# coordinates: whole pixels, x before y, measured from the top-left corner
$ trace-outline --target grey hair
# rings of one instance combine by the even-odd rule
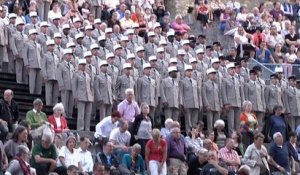
[[[64,105],[61,103],[57,103],[53,108],[53,112],[57,112],[59,110],[63,111],[62,112],[63,114],[65,110],[64,109]]]
[[[45,140],[50,139],[52,143],[53,139],[53,136],[49,133],[45,134],[43,134],[41,140],[43,141],[47,141]]]
[[[281,136],[282,138],[282,134],[279,132],[277,132],[273,134],[273,140],[277,139],[276,138],[276,137]]]
[[[43,101],[39,98],[37,98],[33,101],[33,105],[43,105]]]
[[[173,122],[174,121],[170,118],[168,118],[166,119],[164,125],[165,123],[165,126],[169,124],[171,125]]]
[[[253,104],[249,101],[247,100],[243,102],[242,106],[243,110],[245,110],[247,106],[251,104],[251,105]]]
[[[130,88],[129,88],[125,90],[125,94],[128,95],[129,92],[130,94],[130,92],[134,94],[134,89]]]
[[[201,148],[201,149],[197,151],[197,155],[199,156],[202,155],[210,153],[209,152],[207,149],[203,148]]]
[[[141,145],[137,143],[133,145],[132,148],[134,150],[141,150]]]
[[[17,148],[17,154],[15,155],[20,156],[21,156],[21,155],[29,153],[29,148],[27,146],[23,145],[19,145]]]
[[[176,132],[174,131],[179,131],[180,133],[180,128],[179,127],[175,127],[171,129],[171,133]]]

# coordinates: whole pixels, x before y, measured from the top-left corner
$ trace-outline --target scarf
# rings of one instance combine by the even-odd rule
[[[24,174],[25,175],[31,175],[30,170],[30,166],[25,164],[27,163],[24,161],[19,157],[15,157],[16,161],[17,159],[19,163],[22,170]]]

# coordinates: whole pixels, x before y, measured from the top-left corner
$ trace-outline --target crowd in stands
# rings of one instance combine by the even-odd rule
[[[86,175],[128,174],[153,175],[236,175],[287,175],[300,173],[299,159],[300,147],[297,139],[300,135],[300,91],[297,86],[300,58],[299,17],[300,1],[292,3],[288,0],[263,3],[251,9],[235,1],[212,0],[208,2],[203,0],[195,0],[195,6],[188,9],[188,16],[194,16],[185,22],[183,15],[176,15],[173,21],[162,0],[91,0],[45,1],[25,0],[8,1],[0,0],[0,70],[4,72],[15,73],[17,84],[28,84],[30,94],[41,95],[43,85],[45,89],[45,104],[53,107],[53,114],[48,116],[43,111],[43,101],[38,98],[33,101],[33,108],[24,116],[20,116],[18,102],[13,100],[14,94],[12,89],[6,89],[0,102],[0,175],[42,175],[46,174],[71,175],[79,174]],[[231,38],[229,50],[219,41],[212,40],[204,34],[217,27],[220,34]],[[69,130],[68,119],[73,117],[74,106],[77,110],[77,119],[76,130]],[[98,120],[93,138],[80,134],[91,129],[91,120]],[[263,78],[263,70],[270,63],[272,73],[268,79]],[[201,32],[197,29],[197,38],[190,23],[200,23]],[[250,66],[250,60],[256,60],[261,64]]]

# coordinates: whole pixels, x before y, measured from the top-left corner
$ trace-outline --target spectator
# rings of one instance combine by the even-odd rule
[[[23,145],[27,146],[26,143],[28,138],[28,134],[27,129],[23,126],[18,126],[15,130],[12,136],[12,138],[7,141],[4,145],[4,149],[7,156],[9,162],[16,156],[18,148],[19,145]]]
[[[22,126],[26,128],[27,130],[27,134],[28,134],[26,143],[30,151],[32,150],[33,144],[33,138],[31,134],[31,126],[29,122],[25,120],[21,120],[23,121],[20,121],[18,126]]]
[[[237,173],[237,175],[250,175],[251,170],[249,166],[245,165],[242,165],[239,169]]]
[[[208,153],[209,151],[207,149],[203,148],[201,149],[197,152],[197,157],[196,157],[190,161],[188,162],[188,166],[189,166],[187,174],[200,175],[201,171],[202,173],[202,169],[208,162],[207,163],[208,159]]]
[[[63,146],[64,142],[63,144],[63,138],[61,134],[55,134],[54,141],[55,148],[56,148],[57,153],[58,155],[60,151]]]
[[[270,171],[268,163],[268,154],[267,150],[263,144],[264,144],[264,135],[260,133],[256,133],[254,137],[254,143],[253,143],[247,147],[244,157],[243,162],[250,167],[251,167],[251,170],[250,175],[265,174],[270,174]]]
[[[217,144],[213,141],[215,140],[215,135],[214,137],[215,133],[212,131],[213,132],[208,131],[207,134],[206,139],[203,140],[203,148],[205,148],[210,151],[211,150],[217,152],[218,152],[219,149]]]
[[[93,167],[93,175],[108,175],[108,174],[105,169],[105,166],[103,164],[99,163],[95,163]]]
[[[283,17],[284,14],[282,10],[281,9],[281,5],[280,1],[277,1],[273,3],[274,8],[270,11],[270,13],[273,17],[273,19],[277,19],[279,15],[282,15]]]
[[[119,163],[116,156],[113,153],[112,155],[114,146],[113,142],[108,141],[108,142],[104,144],[102,152],[97,153],[96,162],[102,163],[105,167],[105,169],[110,170],[115,170],[119,167]]]
[[[171,26],[175,31],[176,32],[185,33],[190,31],[191,30],[189,26],[185,23],[184,23],[181,15],[178,15],[175,17],[175,21],[172,22]]]
[[[187,146],[188,149],[191,149],[192,153],[196,153],[200,150],[201,150],[203,146],[203,142],[199,135],[199,133],[197,129],[198,128],[194,126],[193,128],[192,126],[192,130],[187,134],[189,135],[185,137],[185,142]]]
[[[214,172],[214,174],[213,175],[221,175],[228,174],[228,171],[225,164],[222,163],[218,160],[216,152],[212,151],[209,151],[209,155],[208,162],[202,169],[201,175],[212,175],[212,172]]]
[[[224,147],[225,145],[226,140],[227,136],[227,134],[225,130],[225,123],[224,121],[219,119],[219,120],[216,121],[214,125],[214,140],[213,140],[217,145],[220,148]]]
[[[73,175],[78,174],[79,169],[77,169],[79,168],[73,165],[70,165],[67,169],[67,175]]]
[[[66,118],[62,115],[64,115],[64,107],[62,103],[57,103],[53,108],[53,115],[49,116],[48,120],[50,124],[51,124],[54,129],[55,133],[65,133],[69,131]]]
[[[285,36],[285,45],[286,43],[287,47],[290,47],[292,45],[298,46],[299,42],[300,42],[300,38],[299,37],[297,33],[296,35],[295,27],[291,25],[290,27],[289,25],[288,32]]]
[[[77,149],[80,161],[80,162],[82,166],[83,173],[89,174],[92,173],[93,169],[93,160],[92,155],[90,151],[88,151],[88,149],[91,144],[91,143],[88,137],[83,136],[83,137],[80,138],[80,145],[78,149]]]
[[[153,129],[152,134],[152,139],[147,142],[145,150],[145,159],[148,172],[148,174],[155,174],[166,175],[167,173],[166,159],[167,157],[167,141],[166,143],[165,139],[161,138],[161,134],[159,130],[157,129]]]
[[[259,48],[256,52],[256,57],[257,55],[256,59],[261,63],[275,63],[275,61],[272,55],[270,50],[269,50],[265,41],[264,41],[260,43],[260,47]]]
[[[233,149],[237,152],[240,158],[240,159],[244,156],[245,150],[245,148],[247,148],[242,142],[242,136],[240,132],[235,131],[235,133],[234,131],[231,135],[232,140],[233,138],[234,147]]]
[[[163,128],[161,128],[161,134],[163,138],[165,138],[170,134],[170,130],[173,123],[173,120],[171,118],[167,118],[165,121],[165,127]]]
[[[140,109],[136,101],[134,101],[134,90],[132,89],[126,89],[125,91],[126,97],[118,106],[118,110],[123,118],[124,119],[130,123],[132,123],[137,115],[140,114]]]
[[[131,18],[130,19],[131,14],[130,10],[126,10],[125,13],[124,19],[123,17],[120,21],[120,22],[123,29],[127,29],[132,27],[133,23],[134,23]]]
[[[199,20],[202,25],[203,29],[206,29],[208,26],[209,15],[210,11],[209,12],[209,7],[206,5],[204,0],[198,0],[199,4],[196,10],[195,11],[196,14],[195,15],[197,20]]]
[[[292,170],[292,174],[297,173],[299,173],[300,171],[299,164],[298,151],[299,153],[298,147],[297,136],[296,132],[290,132],[289,135],[289,139],[287,143],[288,148],[289,152],[290,156],[291,154],[291,158],[293,161]]]
[[[33,109],[27,112],[26,116],[26,120],[29,122],[32,129],[36,129],[37,128],[43,124],[45,124],[47,121],[47,117],[45,113],[43,112],[42,111],[43,107],[43,103],[41,99],[38,98],[33,101]]]
[[[232,149],[234,148],[233,139],[231,138],[227,138],[226,141],[226,145],[225,147],[220,149],[218,153],[218,156],[220,160],[224,162],[228,166],[228,170],[230,174],[233,173],[233,174],[237,172],[238,168],[241,164],[241,162],[237,152],[234,150]]]
[[[123,158],[122,159],[122,163],[131,173],[136,174],[145,175],[145,163],[141,155],[140,154],[142,148],[141,145],[137,144],[134,144],[131,149],[131,153],[129,154],[124,154]]]

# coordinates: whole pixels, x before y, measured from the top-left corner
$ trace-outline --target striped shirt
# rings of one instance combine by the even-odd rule
[[[221,159],[222,159],[222,158],[236,161],[240,161],[238,153],[235,150],[231,149],[230,150],[226,147],[222,148],[221,148],[218,153],[218,158]],[[238,166],[228,166],[228,170],[231,171],[237,172],[236,171],[238,170]]]

